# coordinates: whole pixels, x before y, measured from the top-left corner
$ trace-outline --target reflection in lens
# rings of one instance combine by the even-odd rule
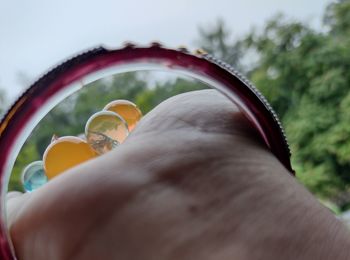
[[[113,149],[123,142],[130,131],[134,129],[141,116],[146,114],[163,101],[175,95],[190,91],[208,88],[206,84],[192,78],[176,73],[156,70],[111,74],[96,74],[96,80],[91,81],[56,105],[34,128],[18,155],[13,169],[8,188],[9,191],[23,191],[23,184],[21,180],[21,174],[24,168],[32,162],[42,160],[48,169],[47,176],[49,180],[60,173],[84,161],[105,153]],[[95,115],[99,111],[110,113],[117,112],[120,116],[118,120],[119,133],[117,137],[107,134],[100,124],[103,117],[97,117],[94,121],[98,123],[95,130],[87,134],[84,130],[91,115]],[[74,155],[65,148],[62,153],[51,151],[53,156],[45,157],[46,150],[50,147],[51,143],[61,142],[69,136],[77,136],[80,143],[85,140],[85,149],[90,155],[81,159],[78,153]],[[87,149],[87,138],[86,134],[90,137],[90,145]],[[124,123],[121,123],[120,118],[124,119]],[[114,113],[112,118],[116,118]]]
[[[87,141],[92,148],[99,154],[103,154],[113,149],[125,140],[129,133],[127,126],[124,120],[117,114],[113,112],[109,111],[101,111],[91,116],[86,125],[85,129],[85,133]]]

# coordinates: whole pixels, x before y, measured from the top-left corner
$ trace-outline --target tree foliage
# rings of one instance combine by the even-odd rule
[[[333,200],[341,206],[348,204],[350,200],[350,114],[350,75],[347,71],[350,67],[350,0],[341,0],[331,4],[326,8],[323,21],[326,29],[320,32],[313,29],[301,22],[291,20],[280,14],[275,16],[266,23],[262,30],[253,31],[243,38],[233,43],[228,42],[229,34],[224,24],[220,21],[212,31],[201,32],[202,46],[227,61],[240,65],[252,52],[256,58],[257,62],[249,67],[247,72],[248,76],[268,99],[280,117],[285,127],[292,151],[292,162],[300,181],[321,198]],[[338,200],[339,194],[345,199]],[[233,56],[229,53],[240,53]]]
[[[350,181],[350,94],[349,90],[350,82],[350,75],[348,71],[350,64],[350,40],[349,36],[350,28],[350,1],[341,1],[332,4],[327,8],[324,21],[328,29],[326,32],[318,32],[299,22],[289,21],[279,15],[267,23],[263,32],[250,34],[244,41],[247,48],[254,48],[259,56],[259,61],[250,72],[250,77],[267,97],[282,119],[291,145],[293,157],[293,164],[301,181],[315,193],[323,197],[333,198],[341,191],[348,191]]]
[[[241,48],[241,42],[232,40],[230,31],[227,27],[223,20],[219,19],[212,27],[199,27],[199,38],[197,41],[199,45],[203,49],[209,53],[214,55],[218,58],[237,68],[241,68],[240,60],[243,55]]]

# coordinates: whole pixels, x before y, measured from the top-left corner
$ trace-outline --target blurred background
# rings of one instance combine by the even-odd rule
[[[19,94],[44,72],[64,59],[89,48],[103,44],[108,47],[120,47],[125,40],[143,44],[156,40],[170,47],[185,45],[191,49],[202,48],[234,66],[243,73],[262,91],[278,114],[285,128],[292,151],[292,162],[299,180],[326,205],[337,214],[341,214],[345,218],[350,213],[343,213],[350,209],[350,67],[350,1],[310,0],[271,0],[261,1],[255,0],[236,1],[228,0],[206,1],[189,0],[167,1],[114,1],[110,0],[90,1],[55,1],[33,0],[29,1],[9,1],[0,3],[0,112],[4,110]],[[88,117],[115,97],[122,96],[137,103],[145,114],[165,98],[183,92],[206,87],[184,78],[156,77],[140,73],[126,73],[108,79],[95,82],[62,103],[43,119],[23,148],[16,162],[10,184],[9,190],[21,190],[20,173],[27,164],[39,158],[50,141],[52,134],[66,135],[79,134]]]

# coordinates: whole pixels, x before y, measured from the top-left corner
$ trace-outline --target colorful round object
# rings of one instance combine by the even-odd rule
[[[44,167],[48,179],[51,179],[69,169],[80,164],[97,156],[96,152],[90,147],[88,143],[80,138],[72,136],[64,136],[66,137],[61,137],[56,140],[49,145],[46,150],[43,157]]]
[[[37,189],[43,185],[47,183],[48,180],[44,170],[43,163],[42,161],[36,161],[31,163],[23,170],[22,175],[22,183],[24,188],[26,192],[31,192]]]
[[[139,108],[133,103],[127,100],[116,100],[109,103],[105,106],[104,110],[112,111],[116,113],[122,117],[126,122],[130,131],[132,131],[140,120],[142,116],[142,114]]]
[[[90,117],[86,124],[85,129],[85,133],[87,141],[92,148],[99,154],[103,154],[113,149],[125,140],[129,133],[127,125],[123,118],[122,118],[117,114],[113,112],[109,111],[102,111],[96,113]]]

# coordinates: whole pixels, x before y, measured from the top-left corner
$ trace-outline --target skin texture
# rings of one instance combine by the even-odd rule
[[[112,152],[74,168],[54,179],[34,193],[22,195],[10,194],[8,200],[9,223],[10,231],[19,260],[64,259],[87,260],[92,259],[175,260],[200,259],[204,260],[249,259],[269,260],[274,259],[350,259],[350,242],[348,230],[303,187],[297,181],[266,148],[253,128],[232,103],[213,89],[182,94],[165,101],[144,117],[137,127],[123,144]]]

